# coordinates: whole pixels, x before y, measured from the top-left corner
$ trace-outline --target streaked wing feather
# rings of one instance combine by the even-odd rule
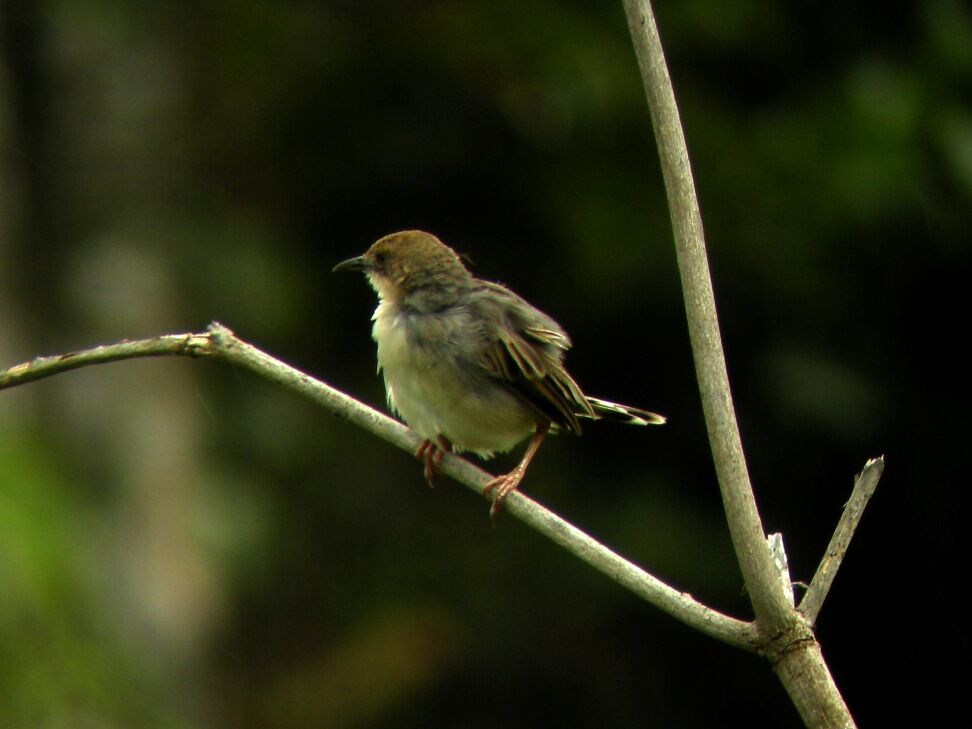
[[[570,339],[555,321],[506,288],[494,283],[479,281],[482,295],[477,302],[487,313],[486,320],[496,322],[493,329],[486,335],[493,340],[480,362],[490,374],[502,380],[510,390],[540,414],[562,429],[579,434],[581,429],[578,417],[596,418],[594,410],[578,386],[563,367],[561,361],[563,354],[571,345]]]
[[[512,336],[503,338],[503,343],[507,351],[524,375],[529,379],[542,379],[547,373],[548,368],[547,363],[543,361],[546,357],[538,350],[519,337]]]
[[[557,358],[536,345],[512,332],[506,332],[489,348],[482,363],[487,370],[506,383],[508,387],[541,415],[569,432],[577,433],[581,431],[578,415],[593,417],[594,413],[580,389],[568,374],[564,371]]]
[[[569,405],[551,385],[551,379],[532,380],[530,389],[543,397],[543,404],[552,404],[562,417],[551,420],[570,432],[580,433],[581,428],[577,416]]]
[[[524,327],[524,334],[541,342],[545,342],[565,351],[570,348],[571,344],[570,340],[564,333],[549,329],[537,327]]]

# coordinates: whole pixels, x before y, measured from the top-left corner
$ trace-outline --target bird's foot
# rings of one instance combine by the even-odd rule
[[[494,524],[499,513],[502,509],[506,498],[509,494],[517,489],[525,475],[527,468],[550,427],[550,422],[539,422],[536,430],[519,464],[509,473],[494,478],[484,485],[483,494],[488,497],[494,490],[496,492],[494,496],[490,511],[490,518]]]
[[[438,468],[445,453],[451,451],[452,447],[448,439],[441,435],[436,438],[436,444],[428,439],[422,441],[416,451],[415,456],[417,460],[424,463],[423,473],[426,481],[430,487],[434,487],[433,478],[434,472]]]
[[[492,504],[490,510],[490,518],[494,523],[498,515],[502,510],[506,498],[509,494],[517,489],[525,474],[525,470],[518,467],[512,471],[504,475],[498,476],[486,483],[483,488],[483,494],[488,497],[494,492],[492,499]]]

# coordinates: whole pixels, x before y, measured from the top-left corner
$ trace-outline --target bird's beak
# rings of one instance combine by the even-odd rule
[[[332,270],[332,272],[350,271],[357,271],[366,270],[368,266],[364,256],[358,256],[344,261],[336,265]]]

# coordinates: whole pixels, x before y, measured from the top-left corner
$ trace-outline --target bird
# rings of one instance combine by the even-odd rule
[[[407,229],[384,236],[372,244],[365,253],[337,264],[333,271],[363,271],[380,300],[372,318],[372,336],[377,345],[378,371],[383,377],[389,407],[423,439],[415,453],[429,486],[445,452],[470,452],[487,459],[530,438],[522,459],[510,472],[491,479],[483,488],[483,494],[492,498],[490,514],[494,522],[508,495],[519,488],[529,465],[548,432],[581,433],[581,420],[607,419],[635,425],[659,425],[666,422],[664,415],[586,395],[564,367],[564,356],[572,344],[565,330],[553,319],[504,286],[474,277],[456,252],[429,232]]]

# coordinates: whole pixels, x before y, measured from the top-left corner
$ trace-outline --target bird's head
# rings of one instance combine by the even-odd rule
[[[335,265],[334,271],[361,270],[366,274],[371,284],[383,301],[399,302],[405,300],[419,308],[427,308],[431,305],[448,305],[473,278],[455,252],[433,235],[422,231],[410,230],[389,234],[379,239],[362,255]]]

